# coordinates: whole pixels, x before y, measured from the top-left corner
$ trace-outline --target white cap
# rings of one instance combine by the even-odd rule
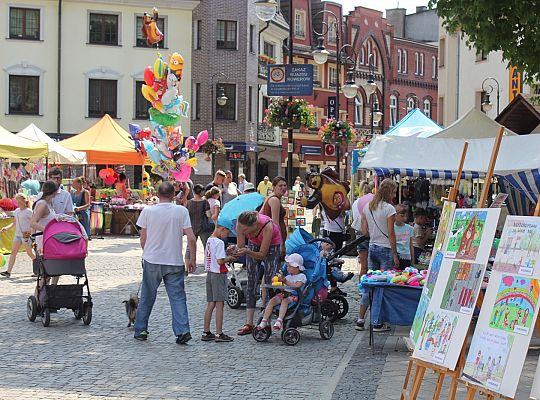
[[[294,267],[299,267],[300,271],[304,271],[305,269],[303,265],[303,258],[300,254],[294,253],[291,254],[285,257],[285,261],[289,264]]]
[[[246,184],[245,182],[244,189],[243,187],[244,192],[248,190],[255,190],[255,187],[253,183],[247,182]]]

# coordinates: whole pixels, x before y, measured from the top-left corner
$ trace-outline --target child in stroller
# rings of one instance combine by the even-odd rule
[[[264,312],[263,319],[257,327],[258,331],[266,328],[269,324],[269,319],[275,306],[279,304],[280,305],[279,314],[276,322],[273,327],[273,331],[279,331],[282,327],[284,318],[289,304],[298,300],[298,293],[290,287],[299,288],[306,283],[307,279],[305,274],[300,272],[305,270],[303,263],[303,258],[300,254],[295,253],[285,256],[286,268],[289,275],[280,278],[277,280],[286,286],[283,291],[281,291],[271,298],[266,307]]]

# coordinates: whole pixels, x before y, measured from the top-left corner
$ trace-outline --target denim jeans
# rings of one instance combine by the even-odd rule
[[[148,321],[156,298],[158,287],[163,279],[165,286],[168,295],[172,313],[172,326],[174,334],[177,336],[190,331],[188,318],[187,299],[184,286],[185,266],[177,266],[153,264],[143,260],[143,275],[141,289],[140,301],[138,306],[134,328],[135,335],[148,330]]]

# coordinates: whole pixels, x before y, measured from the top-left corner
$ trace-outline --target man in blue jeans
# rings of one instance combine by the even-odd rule
[[[148,337],[148,322],[156,297],[158,287],[163,279],[171,307],[173,330],[178,344],[185,344],[191,339],[184,281],[186,267],[189,272],[194,272],[196,268],[196,239],[192,230],[188,211],[185,207],[172,203],[175,193],[173,185],[169,182],[163,182],[159,187],[157,193],[159,200],[159,204],[144,208],[137,221],[137,225],[141,227],[140,236],[140,242],[143,249],[143,275],[141,289],[141,295],[134,327],[134,338],[143,341]],[[190,258],[185,266],[183,256],[183,234],[187,237],[190,254]]]

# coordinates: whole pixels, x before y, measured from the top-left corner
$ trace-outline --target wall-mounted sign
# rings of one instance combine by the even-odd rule
[[[518,67],[510,66],[509,71],[509,101],[511,102],[518,94],[522,92],[522,87],[521,72],[516,68]]]
[[[329,96],[328,99],[328,113],[327,111],[328,116],[327,118],[329,119],[334,118],[332,119],[337,119],[336,99],[337,99],[336,96]]]
[[[230,161],[245,161],[246,157],[246,153],[245,152],[237,151],[227,151],[227,160]]]
[[[268,96],[311,96],[313,93],[313,65],[309,64],[291,64],[279,65],[276,64],[272,65],[268,65],[267,88]]]

